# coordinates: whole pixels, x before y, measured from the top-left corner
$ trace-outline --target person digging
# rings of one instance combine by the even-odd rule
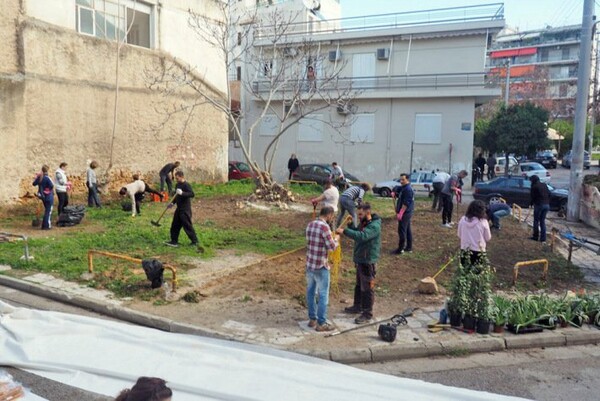
[[[354,292],[354,302],[352,306],[344,309],[344,312],[353,314],[360,313],[362,314],[354,320],[356,324],[363,324],[371,322],[373,315],[375,279],[376,271],[376,263],[380,256],[381,240],[381,218],[375,214],[371,214],[371,206],[367,202],[358,207],[358,217],[360,224],[357,229],[351,224],[345,229],[341,227],[336,230],[336,234],[342,234],[354,240],[353,258],[356,269],[356,280]]]
[[[141,203],[143,200],[146,192],[158,195],[162,201],[163,195],[159,192],[153,189],[140,178],[139,174],[133,174],[133,182],[121,188],[119,192],[120,196],[129,196],[131,200],[132,206],[132,217],[135,217],[137,212],[137,215],[141,215]]]
[[[191,241],[191,245],[197,247],[199,253],[204,253],[204,248],[199,244],[197,236],[192,223],[192,215],[191,200],[195,195],[191,186],[186,180],[182,171],[175,172],[176,186],[175,196],[167,208],[171,208],[177,205],[170,229],[170,241],[165,242],[166,245],[173,247],[179,247],[178,239],[182,227],[186,234]]]

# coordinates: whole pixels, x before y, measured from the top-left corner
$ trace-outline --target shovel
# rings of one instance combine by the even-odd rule
[[[438,294],[438,287],[435,278],[445,270],[453,261],[455,257],[451,257],[445,265],[443,265],[441,269],[432,277],[426,277],[419,282],[418,288],[418,292],[424,294]]]
[[[160,220],[162,219],[169,207],[177,197],[177,194],[175,194],[172,199],[170,203],[167,206],[158,219],[159,220],[153,221],[155,220],[151,220],[151,223],[153,226],[160,227]]]
[[[391,318],[389,318],[354,327],[345,330],[332,332],[332,333],[325,335],[325,337],[331,337],[344,334],[350,332],[373,326],[393,319],[397,316],[400,316],[404,318],[412,316],[414,311],[420,308],[417,307],[413,308],[408,308],[398,315],[396,315]]]
[[[36,211],[34,216],[32,220],[32,227],[33,227],[37,228],[41,226],[42,222],[40,218],[39,217],[42,212],[41,213],[41,208],[39,204],[36,207]]]

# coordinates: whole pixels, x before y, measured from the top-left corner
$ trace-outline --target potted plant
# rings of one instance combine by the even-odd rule
[[[469,282],[466,276],[466,272],[463,266],[459,262],[458,267],[453,276],[450,289],[452,294],[448,301],[448,312],[450,319],[450,324],[454,327],[459,327],[462,321],[463,315],[469,308]]]
[[[492,302],[491,313],[492,319],[494,323],[493,333],[503,333],[507,321],[511,306],[511,301],[508,299],[497,295],[492,297]]]
[[[533,323],[537,322],[539,318],[537,312],[535,302],[532,298],[527,296],[525,297],[519,297],[512,300],[511,305],[510,313],[507,320],[508,326],[507,324],[508,329],[516,334],[521,334],[533,332],[538,332],[544,329],[540,327],[533,327]]]

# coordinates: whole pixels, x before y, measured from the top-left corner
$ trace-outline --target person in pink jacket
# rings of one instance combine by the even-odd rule
[[[469,205],[465,215],[460,220],[458,226],[458,237],[460,238],[461,256],[461,265],[466,266],[470,261],[470,265],[476,265],[481,254],[486,252],[486,244],[491,238],[491,234],[489,225],[486,214],[486,205],[482,201],[474,200]],[[467,259],[466,251],[471,251],[470,260]]]

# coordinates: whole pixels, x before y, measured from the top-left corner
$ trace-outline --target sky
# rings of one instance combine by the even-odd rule
[[[518,27],[520,31],[531,30],[545,27],[546,25],[557,26],[581,24],[584,0],[487,0],[362,0],[340,0],[342,11],[342,17],[348,17],[390,13],[451,7],[497,3],[504,3],[505,9],[505,19],[508,26],[513,27]],[[595,9],[599,10],[597,4]]]

